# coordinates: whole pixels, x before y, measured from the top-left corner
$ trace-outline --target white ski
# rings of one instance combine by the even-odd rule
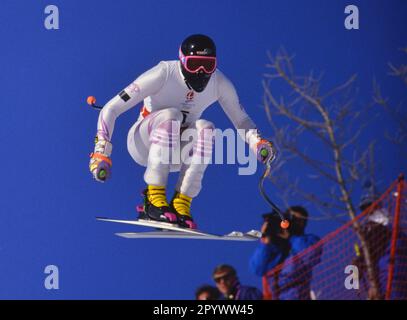
[[[170,223],[139,219],[140,220],[121,220],[105,218],[97,218],[97,220],[102,221],[136,225],[160,229],[160,231],[140,232],[120,233],[116,233],[116,235],[126,238],[156,238],[189,239],[218,240],[241,241],[256,241],[261,237],[261,233],[256,230],[252,230],[246,233],[234,231],[226,235],[222,235],[207,233],[202,231],[184,228],[178,226]]]
[[[120,237],[136,239],[145,238],[155,238],[178,239],[191,239],[214,240],[242,241],[254,241],[259,239],[259,237],[251,232],[245,233],[237,232],[233,232],[229,234],[225,235],[215,235],[206,233],[201,235],[192,234],[183,232],[173,231],[153,231],[151,232],[146,232],[124,233],[115,233]]]

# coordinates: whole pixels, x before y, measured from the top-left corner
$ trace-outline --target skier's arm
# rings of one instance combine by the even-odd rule
[[[167,77],[167,64],[161,61],[159,64],[141,75],[117,95],[110,100],[102,109],[99,115],[97,126],[97,132],[94,151],[91,155],[91,159],[89,164],[89,168],[92,173],[94,178],[98,181],[103,182],[109,177],[112,163],[110,159],[112,148],[111,141],[115,123],[118,116],[131,108],[148,96],[152,95],[161,89]]]
[[[274,158],[275,152],[274,148],[270,142],[262,139],[260,133],[252,120],[248,115],[239,101],[235,88],[229,79],[221,72],[217,69],[218,93],[218,101],[226,114],[231,121],[241,137],[248,144],[250,148],[258,157],[260,161],[268,160]],[[258,154],[261,149],[266,149],[268,155],[263,159],[264,154]],[[240,129],[244,130],[242,133]]]
[[[110,141],[113,133],[116,118],[121,114],[133,107],[147,97],[154,94],[161,89],[167,77],[167,66],[165,62],[160,62],[160,63],[140,76],[106,104],[100,112],[97,127],[97,135],[99,139]]]
[[[244,135],[239,131],[241,137],[251,148],[255,146],[260,140],[260,135],[255,124],[248,115],[240,103],[239,99],[234,86],[229,79],[225,76],[217,69],[218,93],[218,100],[222,108],[226,114],[233,124],[236,129],[242,129],[246,131]]]

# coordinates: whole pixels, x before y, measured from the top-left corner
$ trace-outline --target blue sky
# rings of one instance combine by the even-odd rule
[[[344,81],[353,73],[358,73],[359,105],[370,102],[372,78],[376,78],[394,102],[407,99],[402,83],[387,77],[389,60],[400,65],[404,57],[399,48],[406,47],[407,31],[405,20],[407,5],[406,1],[351,1],[360,9],[360,30],[349,31],[344,28],[344,9],[348,1],[150,1],[15,1],[7,0],[0,3],[0,99],[2,180],[0,184],[0,298],[58,299],[63,298],[192,299],[195,288],[203,283],[211,283],[211,271],[218,263],[228,263],[237,267],[242,282],[260,287],[261,280],[248,272],[248,259],[256,243],[211,242],[172,240],[126,240],[114,236],[113,232],[130,231],[134,228],[95,221],[95,216],[130,218],[135,216],[134,206],[141,201],[139,194],[144,185],[142,178],[144,169],[134,163],[127,151],[126,142],[127,132],[137,117],[137,107],[118,118],[113,139],[113,178],[106,184],[96,184],[88,171],[88,155],[92,150],[98,112],[86,107],[85,100],[89,94],[95,95],[101,103],[107,101],[140,74],[160,61],[176,59],[180,41],[191,33],[204,33],[209,35],[217,42],[219,67],[235,84],[242,103],[259,128],[268,136],[273,136],[261,106],[262,92],[261,81],[267,61],[266,50],[275,51],[282,46],[296,55],[295,64],[299,73],[305,73],[312,69],[325,74],[324,85],[328,88]],[[239,176],[235,165],[218,165],[208,168],[201,195],[193,201],[193,212],[201,229],[222,234],[235,229],[244,231],[259,227],[261,214],[269,209],[256,190],[261,171],[251,176]],[[364,137],[365,141],[378,138],[378,157],[381,163],[380,177],[385,187],[406,167],[400,157],[400,150],[384,140],[383,131],[392,129],[393,123],[385,116],[372,123]],[[51,264],[58,265],[60,272],[60,290],[44,289],[44,267]],[[45,30],[43,23],[45,18],[44,9],[48,4],[58,5],[60,15],[60,30]],[[222,129],[232,125],[216,103],[203,116]],[[333,229],[333,224],[312,222],[308,230],[322,236]],[[310,190],[319,191],[318,185],[309,185]],[[176,176],[171,176],[170,186],[174,185]]]

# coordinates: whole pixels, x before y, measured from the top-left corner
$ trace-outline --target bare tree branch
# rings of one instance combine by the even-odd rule
[[[312,71],[306,77],[294,75],[293,56],[289,56],[283,49],[274,56],[268,51],[269,62],[266,67],[272,72],[267,73],[263,82],[264,95],[263,99],[268,119],[272,119],[271,124],[276,134],[276,138],[284,153],[293,155],[317,174],[307,174],[313,179],[325,178],[333,187],[328,192],[330,196],[329,201],[325,201],[320,197],[299,187],[298,179],[282,181],[277,174],[270,177],[276,185],[283,183],[284,188],[323,209],[336,209],[346,213],[353,222],[353,226],[361,244],[368,271],[369,282],[372,288],[377,289],[378,283],[374,276],[370,253],[367,244],[361,231],[359,222],[355,220],[356,212],[351,196],[353,189],[353,182],[358,181],[361,174],[361,164],[366,162],[366,154],[361,159],[350,161],[344,155],[344,149],[354,145],[365,127],[362,123],[358,122],[359,129],[352,131],[350,125],[347,130],[343,130],[343,122],[350,120],[356,121],[361,113],[353,109],[353,99],[348,99],[343,103],[329,103],[329,99],[350,89],[357,76],[353,74],[346,82],[333,88],[324,94],[320,94],[320,83],[323,76],[315,77]],[[328,165],[326,160],[321,161],[310,158],[297,142],[303,133],[311,133],[325,147],[327,154],[330,154]],[[283,96],[279,100],[271,93],[270,81],[281,80],[291,90],[289,103],[285,103]],[[273,117],[283,117],[292,122],[296,127],[289,132],[290,128],[280,129]],[[305,105],[309,106],[305,112]]]
[[[327,98],[344,90],[348,88],[353,84],[357,77],[357,74],[354,74],[344,83],[343,84],[336,87],[331,90],[323,96],[322,95],[321,100],[325,100]]]

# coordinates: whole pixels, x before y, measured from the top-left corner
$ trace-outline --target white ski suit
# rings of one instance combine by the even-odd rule
[[[136,122],[129,131],[127,143],[129,153],[138,164],[147,167],[143,178],[148,185],[165,186],[167,183],[169,171],[180,171],[176,190],[190,197],[195,197],[201,189],[201,183],[208,161],[191,161],[187,163],[180,161],[173,161],[167,164],[160,160],[164,153],[175,155],[174,149],[180,151],[187,144],[180,141],[180,135],[186,127],[195,129],[197,138],[193,145],[189,144],[187,152],[192,158],[196,157],[207,160],[212,157],[214,124],[201,118],[203,111],[217,100],[236,129],[244,129],[245,133],[243,138],[253,151],[260,137],[255,125],[241,106],[233,84],[226,77],[218,68],[212,75],[206,88],[200,94],[188,88],[182,73],[179,61],[161,61],[159,64],[144,73],[106,104],[100,112],[97,127],[97,135],[99,140],[111,141],[116,118],[121,114],[144,100],[144,105]]]

